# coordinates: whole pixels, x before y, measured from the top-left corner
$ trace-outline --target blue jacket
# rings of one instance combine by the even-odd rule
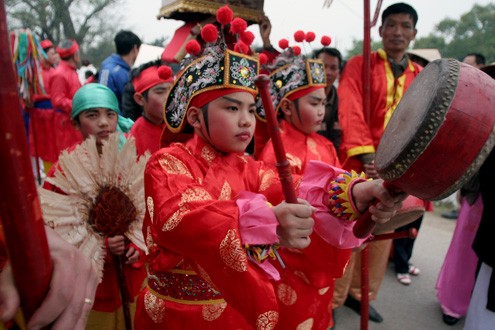
[[[124,88],[129,79],[129,75],[130,67],[118,54],[113,54],[108,57],[102,62],[99,77],[99,83],[107,86],[116,94],[119,104],[120,111],[122,110],[121,105]]]

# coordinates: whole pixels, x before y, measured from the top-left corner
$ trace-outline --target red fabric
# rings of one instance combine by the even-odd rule
[[[56,47],[56,50],[62,59],[68,58],[73,55],[79,50],[79,46],[77,42],[74,40],[71,41],[73,42],[70,48],[64,48]]]
[[[342,141],[340,153],[341,159],[345,168],[361,171],[362,166],[355,156],[362,154],[375,152],[384,130],[387,109],[387,95],[389,100],[395,96],[394,107],[399,103],[398,91],[402,90],[405,92],[413,80],[420,72],[422,68],[417,64],[410,61],[402,76],[397,79],[390,79],[391,72],[388,61],[384,60],[384,50],[371,53],[371,107],[370,123],[365,122],[367,116],[363,113],[362,90],[362,74],[363,56],[357,56],[350,59],[346,65],[341,77],[338,88],[339,106],[339,123],[342,129]]]
[[[279,269],[282,279],[276,285],[279,301],[281,329],[295,329],[302,323],[310,318],[314,319],[312,329],[327,329],[331,322],[331,304],[333,296],[334,279],[342,276],[351,254],[351,249],[340,249],[327,243],[313,231],[310,246],[299,253],[284,249],[279,251],[287,267],[285,270],[280,268],[278,264],[274,265]],[[320,160],[333,166],[341,167],[334,147],[330,141],[316,133],[306,135],[284,120],[280,124],[281,136],[291,168],[293,174],[303,174],[310,160]],[[277,163],[271,139],[260,154],[259,159],[268,165]],[[304,277],[299,275],[304,273]]]
[[[106,251],[102,282],[98,285],[93,306],[93,310],[103,312],[115,312],[121,305],[121,301],[115,262],[107,246]],[[126,286],[132,298],[135,299],[139,293],[147,274],[142,260],[130,265],[124,265],[124,274]],[[66,194],[62,190],[45,181],[42,188],[62,194]],[[51,168],[47,176],[54,177],[56,171],[62,171],[57,161]],[[140,259],[144,258],[142,251],[133,244],[129,242],[126,246],[126,250],[131,246],[140,252]],[[78,144],[68,147],[69,152],[73,151]],[[106,246],[107,240],[104,241]]]
[[[158,73],[158,66],[151,66],[140,73],[139,76],[135,77],[132,82],[133,86],[134,86],[135,92],[141,94],[147,90],[161,83],[168,82],[173,82],[173,76],[166,80],[160,77]]]
[[[129,134],[135,138],[135,142],[138,156],[143,155],[147,151],[153,154],[160,149],[160,141],[162,132],[164,128],[165,124],[156,125],[147,120],[143,117],[141,117],[136,120],[131,129]]]
[[[82,142],[82,137],[80,132],[73,127],[71,120],[72,98],[81,85],[75,68],[65,61],[61,61],[55,70],[52,76],[49,84],[51,93],[50,97],[54,110],[54,128],[57,153],[58,154],[63,150],[75,144]]]
[[[324,87],[320,86],[311,86],[297,91],[287,96],[288,99],[292,101],[298,99],[319,89],[324,89]]]
[[[52,48],[53,46],[53,45],[52,41],[51,41],[47,39],[43,40],[40,43],[41,48],[45,50],[45,49]]]
[[[42,72],[44,85],[47,95],[34,95],[34,108],[30,110],[29,144],[30,150],[30,154],[33,156],[37,156],[45,161],[53,163],[57,160],[59,153],[56,144],[54,122],[54,112],[53,108],[37,108],[37,104],[41,102],[46,103],[46,101],[50,101],[50,97],[49,93],[50,89],[50,81],[55,69],[50,66],[42,65]]]
[[[193,97],[191,101],[190,102],[190,106],[194,106],[198,108],[202,107],[208,103],[216,99],[226,95],[238,92],[245,91],[240,89],[234,88],[222,88],[220,89],[216,89],[200,93]]]
[[[176,62],[174,58],[183,45],[190,35],[190,32],[193,27],[198,24],[198,22],[192,21],[186,23],[175,31],[174,35],[163,52],[161,56],[162,61],[170,63]]]

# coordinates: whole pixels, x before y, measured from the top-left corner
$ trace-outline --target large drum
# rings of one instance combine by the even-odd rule
[[[494,128],[495,124],[495,80],[480,70],[452,59],[441,59],[432,62],[423,70],[413,82],[398,105],[383,135],[376,154],[375,165],[380,176],[393,188],[426,200],[436,200],[444,198],[459,189],[472,175],[476,173],[495,144]]]

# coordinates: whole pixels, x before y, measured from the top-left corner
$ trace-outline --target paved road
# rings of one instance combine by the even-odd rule
[[[449,326],[443,323],[441,310],[436,297],[435,283],[454,230],[456,221],[445,219],[429,211],[425,216],[413,252],[412,263],[421,269],[421,275],[412,278],[413,282],[408,286],[404,286],[397,281],[393,267],[390,262],[377,299],[371,303],[384,319],[382,323],[369,323],[369,330],[415,330],[419,329],[450,330],[461,330],[464,324],[464,320],[459,321],[455,326]],[[350,309],[344,306],[335,311],[336,323],[335,330],[360,330],[360,316]]]

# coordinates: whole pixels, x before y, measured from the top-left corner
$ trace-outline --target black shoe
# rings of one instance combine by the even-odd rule
[[[360,315],[361,315],[361,303],[357,300],[349,295],[344,303],[344,305],[350,308]],[[382,316],[370,305],[369,306],[369,320],[377,323],[381,323],[383,320]]]
[[[459,318],[456,318],[446,314],[443,314],[442,317],[444,323],[451,326],[456,324],[459,320]]]

